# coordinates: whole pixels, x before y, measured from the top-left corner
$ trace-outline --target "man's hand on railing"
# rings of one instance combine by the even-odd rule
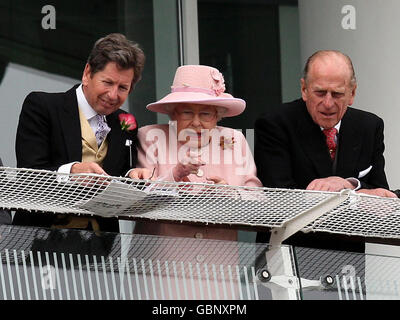
[[[93,162],[81,162],[79,163],[75,163],[71,168],[71,173],[91,173],[103,175],[108,175],[97,163]]]
[[[361,189],[356,192],[360,193],[377,196],[384,197],[397,198],[396,194],[386,189],[381,188],[378,188],[374,189]]]
[[[355,187],[352,183],[345,179],[340,177],[334,176],[319,179],[315,179],[307,186],[306,190],[325,191],[338,192],[344,189],[354,189]]]

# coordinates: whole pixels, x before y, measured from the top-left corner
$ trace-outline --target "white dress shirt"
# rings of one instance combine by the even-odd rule
[[[76,91],[78,106],[86,118],[94,133],[95,132],[98,124],[98,121],[96,117],[97,113],[90,105],[87,100],[83,92],[82,85],[82,83],[76,90]],[[57,172],[62,173],[70,173],[72,165],[80,162],[76,161],[60,166]]]

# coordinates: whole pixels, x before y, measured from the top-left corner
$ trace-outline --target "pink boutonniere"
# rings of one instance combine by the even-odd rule
[[[121,129],[124,131],[131,131],[137,128],[137,123],[135,117],[131,114],[125,113],[121,113],[120,115],[119,113],[119,118],[121,126]]]
[[[137,123],[135,118],[132,114],[126,113],[121,113],[120,115],[119,113],[119,117],[121,128],[121,130],[124,131],[128,132],[133,130],[137,128]],[[131,169],[133,164],[132,161],[132,140],[128,139],[127,139],[125,143],[125,145],[129,147],[129,154],[130,162],[129,162]]]
[[[227,149],[228,148],[233,149],[233,144],[234,146],[235,141],[234,137],[229,138],[221,137],[220,138],[220,145],[223,150]]]

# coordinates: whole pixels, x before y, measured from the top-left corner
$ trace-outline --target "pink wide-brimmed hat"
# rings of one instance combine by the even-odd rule
[[[229,117],[239,115],[244,111],[246,104],[244,100],[236,98],[225,92],[225,87],[223,75],[215,68],[201,65],[187,65],[178,67],[174,79],[171,89],[171,93],[158,101],[147,105],[146,108],[151,111],[163,113],[170,113],[171,110],[165,106],[178,103],[191,103],[221,107],[225,108],[226,112],[222,116]]]

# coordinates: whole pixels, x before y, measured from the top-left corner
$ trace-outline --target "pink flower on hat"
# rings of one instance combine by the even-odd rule
[[[214,69],[212,70],[211,71],[211,76],[213,80],[212,88],[217,96],[221,95],[225,91],[226,87],[225,89],[224,77],[223,76],[218,70]]]
[[[132,114],[126,113],[121,113],[120,115],[119,113],[119,118],[121,126],[121,129],[124,131],[131,131],[137,128],[137,123],[135,118]]]

